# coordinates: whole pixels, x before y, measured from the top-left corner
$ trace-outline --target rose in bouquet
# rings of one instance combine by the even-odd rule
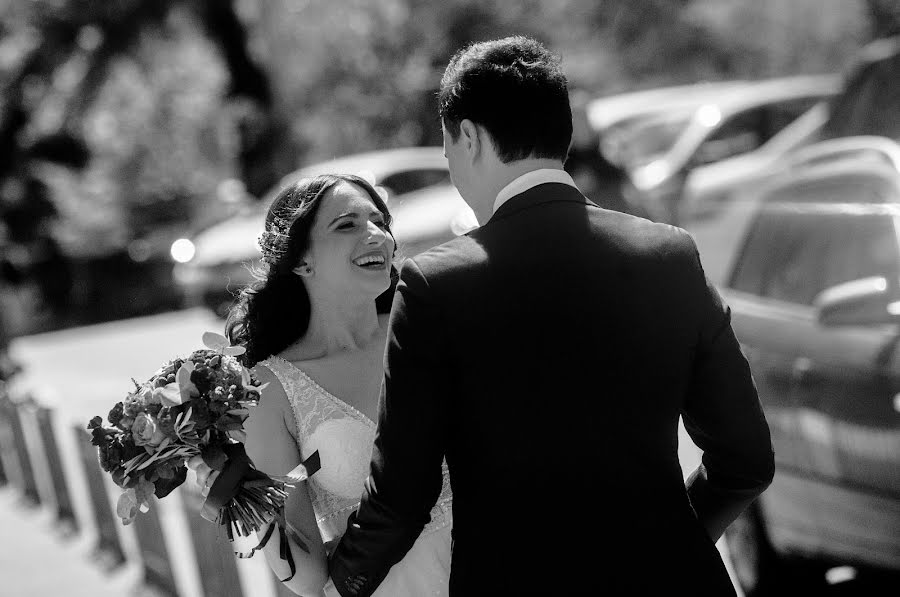
[[[147,512],[152,496],[163,498],[186,480],[186,460],[199,455],[210,468],[221,472],[202,509],[203,517],[225,526],[230,540],[235,532],[245,537],[279,516],[286,497],[285,478],[274,479],[254,469],[243,450],[244,424],[251,408],[257,404],[264,386],[237,358],[246,349],[231,346],[223,336],[209,332],[202,336],[207,348],[195,351],[185,358],[177,358],[165,364],[148,380],[141,384],[133,381],[136,388],[113,406],[107,417],[108,425],[97,415],[88,424],[101,466],[123,490],[117,505],[117,514],[126,525],[131,523],[140,511]]]

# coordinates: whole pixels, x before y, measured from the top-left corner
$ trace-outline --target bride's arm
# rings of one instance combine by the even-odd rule
[[[270,382],[258,406],[252,409],[250,415],[244,424],[247,435],[246,452],[258,470],[273,476],[286,474],[300,464],[301,458],[289,426],[293,418],[287,398],[282,387],[268,370],[259,367],[258,375],[262,382]],[[299,482],[290,490],[285,505],[285,520],[293,532],[287,534],[296,569],[294,577],[282,584],[298,595],[320,595],[328,578],[326,553],[316,521],[306,482]],[[281,558],[278,528],[274,530],[263,551],[271,569],[279,579],[287,578],[291,573],[288,562]],[[269,524],[256,534],[262,539],[269,529]],[[302,541],[304,546],[298,545],[297,540]]]

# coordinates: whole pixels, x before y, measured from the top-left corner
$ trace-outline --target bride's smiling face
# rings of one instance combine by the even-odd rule
[[[304,256],[305,261],[312,271],[303,277],[308,287],[316,286],[329,294],[341,292],[353,292],[376,297],[390,286],[390,272],[394,248],[394,240],[388,230],[384,215],[365,190],[352,183],[340,182],[328,191],[327,195],[323,197],[310,232],[309,249]]]

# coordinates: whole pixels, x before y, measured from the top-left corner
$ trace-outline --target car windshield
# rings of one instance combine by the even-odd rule
[[[683,113],[659,115],[649,118],[636,118],[616,125],[604,133],[609,157],[615,157],[616,162],[626,167],[633,168],[650,163],[669,152],[689,122],[691,113],[685,110]]]

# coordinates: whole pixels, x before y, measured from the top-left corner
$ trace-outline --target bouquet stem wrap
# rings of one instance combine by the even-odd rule
[[[211,488],[201,509],[201,515],[207,520],[225,526],[230,540],[234,540],[233,533],[235,529],[240,536],[246,536],[272,521],[282,519],[284,503],[287,496],[287,483],[303,481],[321,467],[318,450],[285,477],[272,478],[254,468],[242,443],[234,443],[222,447],[227,458]]]
[[[227,458],[209,492],[201,509],[201,514],[205,519],[225,526],[231,541],[235,529],[240,536],[247,536],[275,518],[283,507],[287,494],[284,483],[273,479],[253,467],[242,443],[233,443],[222,447]]]

